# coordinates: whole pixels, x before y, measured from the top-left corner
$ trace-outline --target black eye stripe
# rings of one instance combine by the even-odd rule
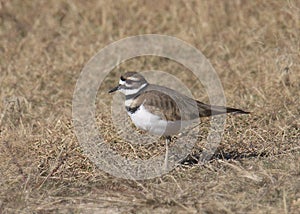
[[[126,81],[126,79],[122,76],[119,78],[123,81]]]

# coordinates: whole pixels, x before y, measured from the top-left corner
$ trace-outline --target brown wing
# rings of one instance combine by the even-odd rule
[[[159,91],[153,90],[149,90],[151,91],[146,91],[138,96],[131,104],[131,107],[134,107],[142,105],[150,112],[159,116],[163,119],[170,120],[168,121],[173,121],[180,120],[181,119],[180,112],[180,111],[174,100],[168,95]]]
[[[145,108],[149,111],[160,116],[162,119],[166,119],[170,121],[183,120],[191,120],[195,119],[199,117],[204,117],[221,114],[232,113],[248,114],[249,112],[244,111],[239,109],[221,106],[217,106],[209,105],[193,99],[177,92],[171,89],[162,86],[152,85],[149,87],[135,99],[131,106],[132,108],[139,106],[143,103]]]
[[[165,87],[156,85],[152,85],[148,87],[151,90],[157,91],[161,91],[161,94],[165,94],[177,104],[177,114],[181,115],[182,120],[191,120],[195,119],[199,117],[204,117],[221,114],[232,113],[245,114],[249,114],[249,112],[240,109],[222,106],[218,106],[206,104],[202,102],[195,100],[185,95],[181,94],[181,93]]]
[[[199,117],[205,117],[215,115],[230,113],[247,114],[249,114],[249,112],[243,111],[244,110],[229,107],[219,106],[212,105],[206,104],[197,100],[193,100],[192,98],[186,97],[187,98],[183,100],[185,106],[183,107],[188,109],[191,107],[195,106],[195,104],[197,105],[198,113]],[[190,119],[195,119],[197,115],[193,114],[189,114]],[[194,109],[193,112],[196,112]]]

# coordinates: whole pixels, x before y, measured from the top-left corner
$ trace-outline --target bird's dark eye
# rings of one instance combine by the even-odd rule
[[[119,78],[123,81],[127,80],[122,76]]]

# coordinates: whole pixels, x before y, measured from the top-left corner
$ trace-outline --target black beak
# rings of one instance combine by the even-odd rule
[[[116,91],[119,90],[119,86],[121,85],[119,85],[114,88],[108,91],[110,92],[107,93],[111,93]]]

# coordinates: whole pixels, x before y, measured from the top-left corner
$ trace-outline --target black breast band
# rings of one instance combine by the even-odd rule
[[[126,106],[126,110],[131,113],[133,114],[134,113],[138,110],[140,106],[132,107],[130,107]]]

